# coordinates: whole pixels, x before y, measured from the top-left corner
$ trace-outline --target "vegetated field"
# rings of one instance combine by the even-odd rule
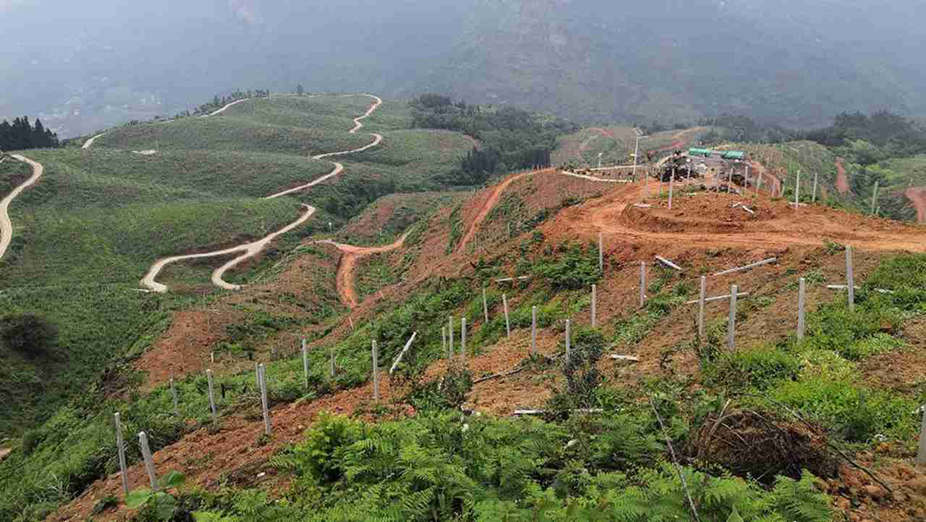
[[[603,127],[586,128],[572,134],[561,137],[558,141],[557,149],[553,152],[551,160],[554,165],[562,165],[572,162],[582,166],[597,166],[598,153],[602,153],[602,165],[628,164],[632,162],[632,155],[635,145],[636,133],[632,127],[609,126]],[[645,144],[641,141],[641,150]]]
[[[212,118],[189,117],[169,122],[139,124],[112,130],[88,149],[30,150],[27,155],[46,166],[42,181],[19,197],[10,209],[17,235],[0,265],[0,314],[38,313],[57,326],[60,336],[53,352],[34,358],[4,351],[0,355],[0,397],[6,406],[0,412],[0,434],[13,434],[49,416],[59,405],[92,387],[91,398],[109,384],[99,380],[102,375],[113,375],[123,357],[143,349],[169,322],[169,312],[188,305],[187,293],[215,292],[207,279],[212,269],[228,259],[172,265],[160,279],[180,292],[161,296],[139,293],[138,282],[152,262],[161,257],[225,247],[263,236],[297,219],[301,201],[319,207],[319,212],[304,226],[280,238],[262,258],[244,270],[230,274],[228,280],[245,283],[257,273],[275,266],[308,235],[327,230],[328,220],[338,227],[379,197],[395,192],[442,188],[441,182],[472,144],[459,133],[402,129],[410,119],[405,103],[384,103],[355,135],[349,134],[355,117],[365,112],[372,102],[368,96],[329,96],[309,97],[284,96],[245,101]],[[331,171],[333,163],[306,156],[363,146],[371,141],[366,124],[384,133],[385,139],[378,149],[342,159],[346,169],[340,176],[304,192],[272,200],[260,199],[274,192],[309,181]],[[0,165],[0,184],[29,172],[27,165],[8,160]],[[139,155],[130,151],[156,149],[154,155]]]
[[[0,163],[0,200],[4,197],[17,186],[30,177],[32,170],[30,166],[24,163],[9,158]]]
[[[363,213],[353,218],[337,232],[335,239],[342,243],[361,246],[370,246],[390,244],[394,241],[410,227],[442,208],[466,197],[461,192],[422,192],[420,193],[400,193],[388,195],[378,199],[367,207]]]

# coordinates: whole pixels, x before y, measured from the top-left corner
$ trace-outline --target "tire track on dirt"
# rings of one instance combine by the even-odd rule
[[[294,222],[260,240],[221,250],[196,254],[173,256],[157,260],[151,267],[141,281],[141,285],[151,291],[159,293],[167,292],[168,287],[155,280],[164,267],[170,264],[186,260],[225,256],[234,253],[243,252],[243,254],[227,262],[213,272],[210,279],[214,285],[227,290],[239,290],[241,286],[228,283],[222,278],[226,272],[262,251],[273,239],[299,226],[311,217],[317,209],[309,205],[302,204],[306,211]],[[343,172],[344,166],[337,162],[332,162],[336,166],[331,172],[306,184],[267,196],[262,199],[273,199],[303,190],[329,179]],[[356,149],[321,154],[311,157],[315,159],[321,159],[360,152],[379,145],[383,141],[383,136],[373,132],[374,139],[372,143]],[[355,125],[348,133],[353,134],[363,127],[362,120],[370,116],[383,102],[378,96],[363,94],[374,99],[374,104],[362,115],[353,119]]]
[[[12,224],[8,212],[9,205],[17,196],[27,188],[35,184],[43,174],[44,168],[41,164],[21,155],[15,154],[11,157],[32,167],[33,172],[31,177],[15,188],[5,197],[0,202],[0,260],[3,257],[11,242],[13,233]]]
[[[327,244],[336,247],[342,254],[338,267],[336,283],[338,293],[342,301],[350,308],[355,307],[359,302],[354,285],[357,262],[362,258],[381,253],[386,253],[401,248],[410,232],[405,233],[397,240],[389,245],[374,247],[363,247],[344,244],[329,240],[318,241],[317,244]]]

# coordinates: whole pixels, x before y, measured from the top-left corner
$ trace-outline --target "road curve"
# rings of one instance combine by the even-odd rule
[[[13,232],[12,225],[8,212],[9,205],[21,192],[30,186],[35,184],[44,172],[44,168],[41,164],[21,155],[11,155],[11,157],[32,167],[33,173],[31,177],[15,188],[5,197],[0,202],[0,258],[3,257],[11,242]]]
[[[402,247],[410,232],[408,231],[392,244],[375,247],[361,247],[339,243],[332,240],[322,240],[316,243],[321,244],[328,244],[334,246],[343,253],[338,268],[336,279],[337,291],[343,302],[350,308],[355,307],[359,302],[353,283],[355,278],[354,274],[357,261],[361,258],[376,254],[389,252]]]
[[[223,276],[227,271],[259,253],[275,238],[299,226],[311,217],[316,211],[315,207],[303,204],[306,210],[299,219],[279,230],[259,240],[229,248],[205,253],[176,256],[160,259],[154,263],[141,281],[142,286],[154,292],[163,293],[169,290],[167,286],[157,282],[156,278],[162,269],[169,264],[185,260],[224,256],[241,252],[240,256],[234,258],[217,269],[212,273],[211,280],[214,285],[227,290],[238,290],[242,287],[224,281]],[[345,167],[339,162],[332,162],[335,166],[331,172],[306,184],[267,196],[263,199],[274,199],[289,194],[301,191],[342,173]],[[317,155],[312,159],[318,159],[364,151],[380,144],[383,139],[381,135],[373,133],[373,142],[361,148]],[[362,120],[370,116],[383,102],[378,96],[363,94],[374,99],[374,103],[364,114],[354,119],[355,127],[348,131],[352,134],[363,127]],[[235,104],[246,100],[238,100],[209,115],[215,115]]]

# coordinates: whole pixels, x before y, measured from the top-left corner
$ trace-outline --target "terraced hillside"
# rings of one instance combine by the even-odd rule
[[[142,352],[169,323],[171,312],[186,306],[192,298],[215,292],[208,275],[228,258],[170,265],[159,277],[175,293],[164,296],[145,294],[137,283],[157,258],[220,249],[267,236],[299,218],[304,203],[318,208],[314,216],[278,239],[256,259],[226,276],[234,284],[248,283],[251,269],[273,264],[304,237],[338,227],[378,197],[392,193],[442,188],[437,179],[448,173],[471,144],[467,138],[455,133],[410,129],[407,104],[387,101],[364,122],[369,127],[351,134],[355,118],[370,109],[371,97],[333,95],[310,97],[283,96],[243,101],[210,118],[191,117],[172,121],[127,126],[106,131],[88,147],[32,151],[27,155],[46,167],[42,181],[19,196],[10,207],[15,232],[12,245],[0,263],[0,307],[8,315],[35,313],[57,326],[58,335],[52,350],[40,355],[1,352],[0,396],[7,406],[0,411],[0,434],[13,434],[45,418],[70,398],[81,395],[91,383],[102,391],[112,384],[103,378],[121,366],[123,358]],[[344,171],[313,188],[270,200],[264,196],[310,182],[332,172],[332,162],[310,156],[366,146],[371,140],[367,130],[384,135],[379,147],[339,159]],[[23,175],[23,164],[9,160],[2,162],[4,184],[15,182]]]

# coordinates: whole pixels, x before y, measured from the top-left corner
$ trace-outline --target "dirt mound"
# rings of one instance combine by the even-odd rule
[[[786,421],[753,411],[739,410],[719,415],[715,414],[708,415],[692,438],[688,450],[691,456],[700,461],[723,466],[738,476],[749,476],[767,483],[772,483],[777,475],[784,475],[796,479],[800,478],[803,469],[807,469],[819,477],[834,477],[837,472],[837,463],[828,452],[826,434],[820,427],[798,422]]]
[[[639,230],[654,232],[675,232],[692,231],[725,233],[744,229],[742,221],[749,219],[757,219],[740,208],[730,209],[725,205],[718,209],[720,215],[715,218],[703,217],[703,212],[693,212],[680,209],[676,206],[672,210],[659,208],[644,209],[629,204],[621,215],[622,222],[629,227]]]

